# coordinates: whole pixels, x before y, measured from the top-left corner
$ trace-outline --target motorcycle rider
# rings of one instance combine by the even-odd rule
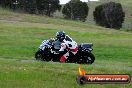
[[[61,32],[57,32],[56,35],[57,41],[58,39],[61,43],[61,47],[58,53],[61,55],[60,60],[61,62],[65,62],[66,61],[68,57],[70,52],[74,55],[76,54],[78,50],[78,46],[76,42],[71,39],[73,38],[71,38],[67,35],[66,35],[64,31],[59,31]]]

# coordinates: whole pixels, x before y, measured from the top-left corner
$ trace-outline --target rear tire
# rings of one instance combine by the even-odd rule
[[[86,64],[90,64],[94,63],[95,57],[92,53],[88,53],[86,57],[84,59],[84,63]]]

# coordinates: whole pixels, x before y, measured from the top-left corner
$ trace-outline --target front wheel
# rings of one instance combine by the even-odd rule
[[[43,52],[39,50],[35,53],[35,59],[38,60],[39,60],[43,61]]]

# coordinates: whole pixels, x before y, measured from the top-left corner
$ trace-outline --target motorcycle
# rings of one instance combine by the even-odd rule
[[[57,40],[51,42],[48,40],[44,40],[41,45],[40,45],[38,50],[35,54],[35,56],[36,60],[47,61],[60,62],[60,55],[57,53],[56,52],[57,50],[58,52],[61,47],[61,42],[60,42]],[[73,54],[69,52],[69,56],[66,61],[66,63],[71,63],[86,64],[92,64],[94,62],[95,58],[95,57],[92,53],[93,48],[92,50],[92,48],[93,44],[91,43],[82,43],[78,45],[78,49],[77,54],[73,55]]]

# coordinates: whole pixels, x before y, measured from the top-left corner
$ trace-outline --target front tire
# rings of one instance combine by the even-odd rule
[[[44,59],[43,60],[44,56],[43,58],[43,52],[40,50],[35,53],[35,58],[36,60],[40,60],[43,61]]]

